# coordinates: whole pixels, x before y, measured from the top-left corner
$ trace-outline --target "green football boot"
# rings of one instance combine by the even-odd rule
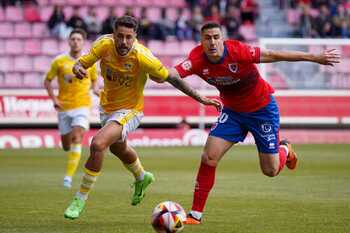
[[[83,210],[85,206],[85,200],[82,199],[78,197],[75,197],[67,209],[65,210],[64,215],[65,218],[71,219],[73,220],[78,218]]]
[[[140,203],[144,197],[145,195],[145,191],[146,189],[155,179],[153,174],[149,172],[145,172],[144,177],[144,179],[139,181],[135,181],[134,186],[135,189],[132,197],[132,201],[131,203],[132,205],[136,205]]]

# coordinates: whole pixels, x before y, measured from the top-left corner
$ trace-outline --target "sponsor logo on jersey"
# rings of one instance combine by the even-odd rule
[[[241,80],[239,79],[234,79],[233,77],[227,76],[223,76],[219,77],[209,77],[207,80],[208,83],[214,85],[219,86],[223,86],[232,85],[239,82]]]
[[[237,73],[238,69],[238,64],[236,63],[230,63],[229,65],[228,63],[229,70],[233,73]]]
[[[181,66],[182,68],[187,71],[191,70],[192,66],[192,65],[191,61],[187,60],[185,61],[181,64]]]

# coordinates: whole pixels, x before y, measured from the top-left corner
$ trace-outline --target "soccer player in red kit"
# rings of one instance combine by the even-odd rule
[[[284,61],[307,61],[325,65],[333,65],[339,62],[339,54],[334,50],[327,50],[320,54],[315,54],[293,51],[280,51],[262,50],[257,47],[252,47],[235,40],[224,40],[220,24],[210,22],[201,27],[201,44],[193,49],[186,60],[176,66],[173,72],[177,71],[180,77],[184,78],[190,75],[195,74],[219,90],[223,108],[221,113],[215,125],[211,130],[203,151],[201,162],[197,175],[192,208],[187,217],[186,224],[200,224],[207,197],[214,184],[216,167],[220,160],[229,149],[236,143],[243,141],[249,131],[254,137],[258,152],[261,170],[266,176],[273,177],[278,175],[285,165],[292,170],[296,168],[297,158],[289,141],[285,140],[279,141],[279,112],[277,104],[273,96],[274,90],[260,75],[254,63],[266,63]]]

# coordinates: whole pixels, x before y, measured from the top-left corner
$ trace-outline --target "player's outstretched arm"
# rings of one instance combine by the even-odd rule
[[[191,97],[197,101],[205,105],[211,105],[215,107],[219,111],[221,110],[222,106],[222,105],[218,100],[205,97],[206,96],[201,96],[198,92],[193,89],[185,82],[181,79],[176,69],[173,68],[169,70],[169,75],[167,79],[165,80],[168,82],[173,86],[187,95]]]
[[[82,78],[86,77],[87,73],[87,71],[79,61],[75,63],[72,69],[73,72],[78,79],[84,79]]]
[[[330,49],[332,50],[326,50],[323,52],[319,54],[314,54],[305,52],[295,51],[281,51],[267,50],[263,50],[261,51],[260,62],[263,63],[267,63],[283,61],[288,61],[292,62],[299,61],[307,61],[317,63],[322,65],[326,65],[335,66],[333,65],[340,62],[340,57],[339,53],[334,49]]]

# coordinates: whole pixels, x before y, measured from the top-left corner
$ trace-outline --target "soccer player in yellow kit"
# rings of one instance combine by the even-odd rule
[[[64,151],[68,151],[68,161],[66,170],[66,174],[64,178],[63,185],[69,189],[71,186],[72,178],[78,166],[81,155],[81,145],[85,131],[89,128],[89,110],[92,101],[89,92],[90,88],[92,87],[95,94],[98,94],[97,77],[97,72],[96,65],[92,66],[87,72],[87,79],[77,79],[72,71],[73,66],[81,55],[86,34],[82,29],[75,29],[70,34],[68,41],[70,48],[69,53],[65,53],[58,56],[54,59],[44,81],[44,85],[49,95],[53,102],[55,108],[58,113],[58,126]],[[53,90],[51,81],[57,77],[58,79],[58,96],[55,95]]]
[[[64,216],[70,219],[75,219],[79,217],[84,207],[90,191],[101,171],[104,151],[109,148],[111,152],[119,158],[125,166],[135,176],[134,191],[131,202],[132,206],[140,203],[144,196],[146,188],[154,181],[154,177],[152,173],[145,171],[135,151],[127,143],[126,138],[128,133],[135,130],[138,127],[143,116],[143,90],[148,77],[158,82],[162,82],[167,81],[175,87],[200,102],[206,105],[212,105],[218,108],[222,107],[220,102],[202,96],[193,90],[175,74],[174,70],[168,71],[156,57],[145,47],[137,42],[136,37],[136,33],[138,24],[136,19],[130,16],[124,16],[117,19],[114,25],[114,34],[101,36],[93,45],[89,54],[82,56],[74,66],[73,71],[77,77],[84,79],[87,73],[86,69],[100,60],[101,73],[104,79],[104,88],[100,95],[101,113],[101,123],[102,127],[93,138],[90,147],[90,155],[85,165],[85,173],[83,176],[80,188],[70,205],[65,211]]]

